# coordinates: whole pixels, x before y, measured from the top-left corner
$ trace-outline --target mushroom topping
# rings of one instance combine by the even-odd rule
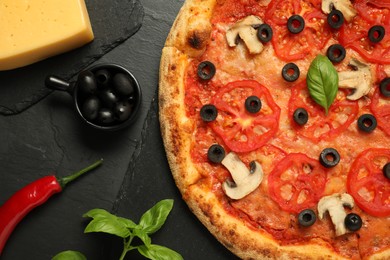
[[[264,23],[258,16],[251,15],[241,20],[240,20],[229,29],[226,34],[226,38],[229,46],[233,47],[237,46],[238,39],[242,39],[251,54],[258,54],[262,52],[264,47],[262,43],[257,36],[257,32],[256,28]]]
[[[357,11],[354,9],[352,4],[350,0],[323,0],[322,3],[322,11],[327,14],[328,14],[334,9],[339,10],[343,15],[345,19],[349,22],[357,15]]]
[[[355,59],[352,59],[349,66],[353,68],[353,71],[344,71],[338,73],[339,77],[339,88],[345,88],[354,89],[353,93],[347,96],[347,99],[352,100],[357,100],[364,96],[368,94],[373,83],[373,80],[370,68],[370,66],[363,63]]]
[[[351,195],[346,193],[340,194],[337,193],[332,195],[323,197],[318,204],[318,214],[321,221],[324,217],[324,214],[328,211],[332,221],[335,227],[336,237],[342,235],[348,232],[345,226],[345,218],[347,215],[344,209],[344,206],[351,208],[354,206],[354,201]]]
[[[256,189],[260,184],[263,178],[263,173],[261,165],[258,162],[254,161],[250,163],[250,170],[246,166],[235,153],[231,152],[225,156],[221,163],[228,169],[231,174],[232,178],[234,182],[229,181],[225,181],[222,186],[227,196],[231,198],[236,200],[240,199],[244,197]]]

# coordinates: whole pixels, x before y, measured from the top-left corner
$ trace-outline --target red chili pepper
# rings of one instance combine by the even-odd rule
[[[47,201],[53,194],[61,192],[65,187],[69,183],[85,173],[99,166],[104,161],[101,158],[100,160],[89,166],[73,174],[63,178],[58,178],[53,175],[43,177],[29,184],[11,196],[0,208],[0,256],[7,240],[16,226],[31,210]]]

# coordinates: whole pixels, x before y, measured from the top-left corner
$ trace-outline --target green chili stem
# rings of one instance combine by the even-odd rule
[[[96,168],[102,164],[103,163],[103,159],[101,159],[83,169],[68,176],[61,178],[57,178],[58,182],[63,189],[68,183],[69,183],[76,179],[80,176],[87,172],[88,172]]]

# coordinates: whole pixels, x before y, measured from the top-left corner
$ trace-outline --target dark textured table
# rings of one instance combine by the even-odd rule
[[[215,240],[190,211],[182,199],[173,181],[166,159],[159,130],[157,97],[159,60],[164,42],[172,23],[184,1],[174,0],[106,1],[88,0],[87,4],[93,25],[107,23],[107,19],[114,19],[110,25],[117,30],[107,29],[104,35],[99,35],[101,29],[94,27],[97,37],[93,45],[14,71],[0,73],[0,136],[0,205],[21,187],[55,171],[58,176],[64,176],[82,168],[100,158],[104,158],[104,165],[73,183],[63,192],[52,197],[48,202],[31,212],[17,227],[9,239],[0,259],[5,260],[32,259],[47,259],[64,250],[79,250],[89,259],[118,259],[122,240],[106,234],[84,234],[83,230],[89,221],[81,216],[91,208],[102,208],[119,215],[138,221],[143,212],[160,200],[168,198],[174,199],[174,207],[164,227],[152,236],[153,243],[169,247],[179,252],[186,259],[235,259],[233,255]],[[91,65],[112,61],[129,69],[139,81],[143,92],[142,106],[139,117],[133,126],[114,133],[99,132],[83,124],[73,110],[71,97],[63,93],[49,91],[44,88],[42,78],[48,73],[57,73],[69,80],[73,80],[78,70]],[[142,259],[137,252],[130,252],[125,259]],[[125,28],[116,27],[117,20],[125,24]]]

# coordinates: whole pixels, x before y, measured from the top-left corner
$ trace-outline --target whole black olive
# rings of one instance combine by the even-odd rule
[[[113,112],[109,109],[105,108],[101,108],[98,112],[97,123],[101,125],[107,125],[113,123],[115,120]]]
[[[209,147],[207,154],[209,160],[214,163],[219,163],[224,159],[225,155],[225,151],[223,147],[217,144],[215,144]]]
[[[214,121],[217,117],[218,113],[217,109],[214,105],[208,104],[210,105],[205,105],[201,108],[200,113],[200,115],[203,121],[208,122]]]
[[[96,119],[98,115],[98,112],[100,108],[100,100],[95,96],[90,96],[92,97],[88,97],[83,103],[81,108],[81,112],[84,117],[89,121],[92,121]]]
[[[115,105],[114,110],[115,115],[118,120],[118,121],[122,122],[128,119],[130,116],[131,115],[133,106],[131,105],[129,101],[120,101]]]
[[[327,19],[327,21],[330,27],[334,29],[340,29],[344,22],[344,18],[343,13],[338,10],[334,9],[328,14]]]
[[[293,82],[297,80],[298,79],[300,75],[300,71],[298,66],[296,64],[292,63],[287,63],[282,69],[282,76],[285,80],[289,82]]]
[[[105,89],[101,91],[100,90],[99,97],[105,107],[112,108],[115,106],[119,99],[115,93],[110,89]]]
[[[314,211],[310,209],[306,209],[302,211],[301,211],[298,216],[298,221],[300,225],[305,227],[312,226],[316,221],[316,215]]]
[[[385,177],[389,180],[390,180],[390,163],[388,163],[384,165],[383,169],[383,173]]]
[[[305,26],[305,22],[302,16],[298,15],[292,15],[288,20],[287,25],[288,29],[291,33],[296,34],[302,32]]]
[[[324,167],[329,168],[336,166],[340,161],[340,156],[336,149],[332,148],[327,148],[323,150],[320,155],[320,162]]]
[[[203,80],[209,80],[215,75],[216,71],[215,65],[212,62],[208,61],[202,61],[198,66],[197,73],[199,78]]]
[[[338,63],[339,63],[344,60],[344,59],[346,55],[346,51],[344,47],[342,45],[338,44],[334,44],[330,46],[329,47],[327,50],[327,56],[331,62]]]
[[[358,128],[363,131],[369,133],[371,132],[375,129],[377,125],[377,121],[375,117],[373,115],[369,114],[362,114],[358,119]]]
[[[269,24],[262,24],[258,27],[257,32],[257,36],[260,41],[264,43],[266,43],[270,41],[272,39],[273,35],[273,31]]]
[[[390,97],[390,77],[387,77],[383,79],[380,83],[380,90],[381,94],[385,97]]]
[[[354,213],[349,213],[345,218],[344,223],[346,228],[351,231],[355,231],[359,230],[362,226],[362,220],[360,216]]]
[[[249,96],[245,101],[245,106],[246,110],[250,113],[255,113],[259,112],[262,106],[262,103],[260,99],[256,96]]]
[[[303,108],[298,108],[294,111],[293,118],[294,120],[297,124],[301,126],[306,124],[308,121],[309,116],[307,110]]]
[[[379,25],[374,25],[376,26],[371,27],[368,33],[368,37],[371,42],[374,43],[378,43],[383,39],[385,35],[385,31],[384,27]]]
[[[100,89],[108,87],[111,80],[111,72],[106,69],[101,69],[95,72],[95,76],[97,83],[98,88]]]
[[[116,93],[121,96],[123,96],[123,97],[132,95],[134,92],[134,84],[131,78],[127,75],[123,73],[116,73],[113,77],[112,82],[113,88]]]
[[[97,85],[96,80],[94,74],[90,71],[87,70],[80,73],[79,74],[77,79],[78,91],[80,91],[80,93],[85,95],[87,96],[95,93],[97,89]]]

